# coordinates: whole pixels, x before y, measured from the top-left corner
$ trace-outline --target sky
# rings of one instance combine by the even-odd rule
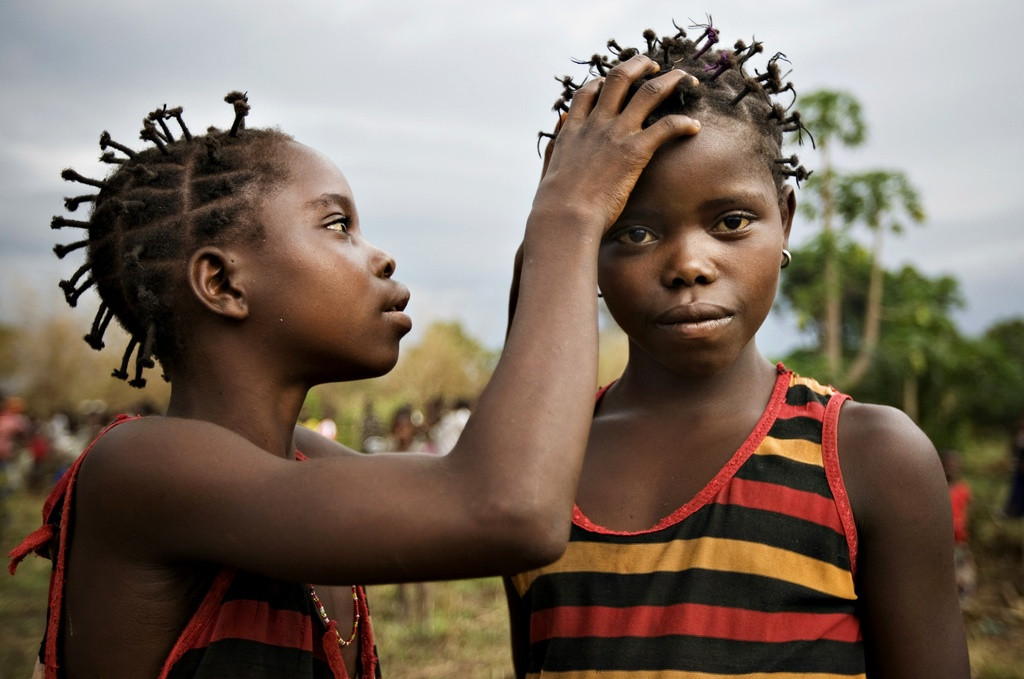
[[[955,315],[963,332],[975,336],[999,320],[1024,315],[1024,185],[1020,163],[1024,156],[1023,89],[1019,86],[1018,31],[1024,23],[1024,4],[1007,0],[951,1],[706,0],[704,4],[677,1],[533,0],[499,3],[459,0],[372,2],[368,0],[296,0],[260,3],[249,0],[178,0],[170,4],[137,0],[0,0],[0,320],[14,318],[26,299],[45,311],[64,305],[55,283],[82,263],[73,254],[60,263],[50,250],[63,234],[49,229],[50,216],[63,213],[62,197],[83,192],[58,177],[65,166],[99,178],[108,168],[97,162],[99,132],[109,130],[114,139],[140,148],[137,136],[144,114],[162,105],[183,106],[190,129],[230,125],[233,114],[222,98],[230,89],[246,90],[252,107],[249,126],[278,126],[332,158],[350,180],[366,237],[396,257],[396,277],[412,289],[413,338],[433,320],[456,320],[488,347],[501,346],[511,266],[538,178],[537,132],[553,127],[552,104],[561,92],[554,76],[585,74],[573,61],[603,51],[608,38],[636,46],[647,27],[663,35],[711,17],[726,41],[761,39],[768,53],[785,52],[798,93],[824,88],[848,91],[861,102],[869,131],[865,145],[834,153],[833,164],[841,171],[880,169],[904,171],[923,199],[928,221],[886,241],[886,266],[909,264],[929,275],[957,277],[967,305]],[[775,313],[757,337],[762,351],[776,356],[798,342],[791,319]],[[799,215],[794,226],[794,245],[815,232]],[[814,149],[803,147],[800,160],[812,170],[820,160]],[[96,302],[86,295],[80,303],[91,314]]]

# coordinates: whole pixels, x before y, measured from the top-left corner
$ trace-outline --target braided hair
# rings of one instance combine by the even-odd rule
[[[140,138],[153,144],[140,152],[114,141],[106,130],[100,136],[101,161],[115,166],[104,180],[94,180],[65,168],[62,178],[98,189],[94,193],[65,199],[66,210],[73,212],[86,201],[94,205],[86,221],[54,216],[51,228],[77,227],[86,231],[85,239],[53,247],[58,258],[85,247],[87,261],[70,277],[59,284],[69,305],[74,307],[84,291],[95,285],[101,303],[85,341],[96,350],[104,348],[103,334],[114,317],[131,336],[120,365],[112,376],[127,381],[132,353],[136,358],[131,386],[144,387],[143,369],[154,367],[154,356],[166,367],[181,359],[183,348],[177,328],[173,292],[192,253],[199,247],[237,241],[258,242],[263,232],[254,210],[258,196],[284,179],[287,173],[274,149],[292,138],[277,129],[244,129],[249,107],[247,95],[234,90],[225,97],[236,113],[229,132],[210,127],[205,135],[194,136],[182,120],[182,108],[159,107],[144,118]],[[180,131],[177,137],[167,122],[174,119]]]
[[[764,159],[779,191],[790,176],[799,183],[810,175],[795,155],[782,157],[783,132],[796,132],[801,143],[804,134],[811,136],[801,121],[799,112],[790,110],[797,97],[792,82],[785,82],[781,64],[789,62],[781,51],[768,58],[763,73],[756,69],[748,72],[747,61],[765,51],[762,42],[737,40],[731,49],[719,49],[720,35],[708,16],[707,23],[690,26],[691,30],[701,31],[693,38],[688,38],[686,31],[673,22],[674,33],[659,38],[651,28],[642,32],[645,43],[642,47],[623,47],[614,39],[607,41],[608,54],[595,54],[588,60],[573,60],[578,64],[589,66],[591,76],[605,76],[613,66],[642,53],[660,65],[663,71],[678,68],[694,76],[699,84],[686,79],[680,81],[676,96],[669,97],[644,121],[646,126],[670,114],[682,114],[703,119],[718,118],[741,121],[756,131],[755,152]],[[582,85],[567,75],[556,79],[564,85],[562,95],[555,103],[553,109],[560,113],[566,112],[573,95]],[[655,73],[643,77],[632,85],[628,97],[632,96],[645,81],[659,75]],[[788,92],[791,99],[786,106],[772,99]],[[539,138],[555,136],[542,131]]]

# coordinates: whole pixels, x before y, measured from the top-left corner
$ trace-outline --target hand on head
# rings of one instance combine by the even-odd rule
[[[697,80],[685,72],[674,69],[645,82],[627,103],[630,87],[638,80],[659,70],[658,65],[646,56],[638,55],[612,68],[606,76],[589,81],[575,92],[571,106],[560,120],[554,136],[546,149],[542,178],[534,203],[534,209],[562,208],[596,216],[607,228],[620,213],[638,177],[656,150],[668,140],[698,133],[700,123],[684,114],[668,115],[645,127],[645,122],[652,111],[673,94],[684,79]]]

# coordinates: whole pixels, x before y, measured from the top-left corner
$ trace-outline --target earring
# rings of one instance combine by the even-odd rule
[[[782,260],[780,268],[783,269],[787,268],[792,262],[792,254],[786,249],[782,249]]]
[[[598,287],[597,296],[599,298],[603,298],[603,292]]]

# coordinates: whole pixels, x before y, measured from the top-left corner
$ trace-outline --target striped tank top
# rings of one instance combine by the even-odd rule
[[[280,580],[231,568],[220,568],[165,662],[158,679],[220,679],[224,677],[245,677],[249,679],[380,679],[380,672],[364,590],[359,587],[360,649],[356,678],[349,678],[338,646],[334,620],[328,629],[320,618],[304,584]],[[43,507],[43,524],[10,553],[10,571],[13,575],[19,562],[33,552],[53,561],[45,632],[35,676],[57,679],[64,676],[60,653],[68,541],[73,520],[72,497],[79,468],[94,443],[95,439],[55,486]],[[96,437],[96,441],[112,428],[133,418],[122,415]]]
[[[529,619],[529,647],[524,668],[529,678],[588,679],[722,679],[733,677],[748,679],[827,679],[865,676],[865,662],[854,582],[857,537],[835,450],[839,409],[846,396],[780,367],[771,400],[752,434],[715,478],[692,500],[648,530],[633,532],[610,531],[592,523],[576,506],[568,549],[555,564],[513,576],[512,584]]]

